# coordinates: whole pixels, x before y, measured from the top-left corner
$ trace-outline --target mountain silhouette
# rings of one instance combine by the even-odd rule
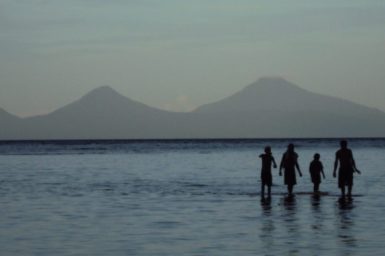
[[[197,112],[205,112],[218,113],[226,111],[258,111],[267,109],[270,110],[278,109],[279,110],[285,107],[285,109],[295,107],[294,102],[295,98],[303,97],[304,98],[307,91],[281,78],[262,78],[254,83],[246,87],[242,90],[229,97],[214,103],[204,105],[194,110]]]
[[[20,131],[21,125],[21,119],[16,116],[11,114],[4,110],[4,109],[0,108],[0,139],[15,138],[22,136],[22,132]]]
[[[0,118],[1,124],[5,124],[6,122],[10,122],[15,121],[21,119],[19,118],[18,117],[11,114],[4,110],[5,109],[0,108]]]
[[[106,121],[112,121],[116,119],[120,120],[123,119],[129,119],[133,120],[134,118],[162,114],[164,113],[164,111],[153,108],[146,105],[123,96],[110,87],[108,86],[103,86],[93,90],[78,100],[66,106],[55,111],[48,115],[57,119],[70,119],[74,122],[84,122],[84,117],[88,121],[97,121],[94,119],[103,119]]]
[[[282,78],[262,78],[235,94],[227,98],[214,103],[203,105],[195,111],[200,112],[212,112],[212,113],[240,111],[241,112],[250,112],[266,111],[270,112],[275,111],[300,113],[305,111],[308,112],[310,111],[315,113],[320,112],[325,112],[351,115],[374,114],[375,112],[380,115],[384,113],[349,101],[310,92]]]
[[[204,105],[189,113],[183,113],[171,112],[151,107],[123,96],[108,86],[103,86],[90,92],[78,100],[49,114],[22,119],[12,115],[0,109],[0,120],[2,124],[0,132],[0,139],[139,139],[190,138],[222,138],[327,137],[380,137],[385,136],[385,113],[375,109],[366,107],[349,101],[310,92],[281,78],[262,78],[237,93],[219,101]]]
[[[146,105],[123,96],[108,86],[103,86],[93,90],[78,100],[47,115],[28,118],[24,120],[26,128],[26,134],[28,138],[46,138],[53,139],[57,138],[68,139],[93,139],[146,138],[153,135],[164,137],[163,133],[167,133],[175,118],[178,114],[150,107]]]

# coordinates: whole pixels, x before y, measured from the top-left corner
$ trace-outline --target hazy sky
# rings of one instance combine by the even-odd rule
[[[180,111],[186,111],[202,104],[214,101],[230,95],[263,76],[282,76],[308,90],[347,99],[385,111],[385,0],[324,0],[320,1],[304,0],[268,0],[264,1],[252,0],[108,0],[0,0],[0,107],[14,114],[23,116],[46,113],[73,101],[94,88],[104,85],[109,85],[125,96],[159,108]]]

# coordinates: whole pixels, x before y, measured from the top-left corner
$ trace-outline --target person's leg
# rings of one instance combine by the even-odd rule
[[[315,192],[318,193],[319,191],[319,183],[315,183],[314,187],[315,185]]]
[[[351,197],[352,195],[353,178],[353,173],[349,173],[351,174],[349,175],[347,180],[348,190],[348,197]]]
[[[345,191],[346,181],[346,177],[345,173],[340,170],[338,174],[338,184],[341,191],[341,197],[345,197]]]
[[[288,185],[288,193],[291,197],[293,190],[293,185]]]
[[[352,186],[350,183],[348,186],[348,195],[347,193],[348,197],[350,197],[352,196]]]
[[[262,182],[261,189],[261,197],[264,198],[265,187],[263,183]]]
[[[272,186],[268,185],[268,198],[272,197],[271,196],[271,187]]]

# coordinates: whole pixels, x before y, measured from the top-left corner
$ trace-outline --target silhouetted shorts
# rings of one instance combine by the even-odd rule
[[[262,171],[261,174],[261,178],[262,186],[266,185],[268,186],[272,186],[272,176],[271,172],[267,171]]]
[[[348,169],[344,170],[345,169],[341,169],[339,170],[338,183],[338,187],[341,188],[345,186],[352,186],[353,184],[353,171],[352,169]]]

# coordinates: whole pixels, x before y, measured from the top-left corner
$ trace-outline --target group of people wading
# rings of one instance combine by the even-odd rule
[[[360,174],[360,172],[356,167],[352,152],[347,146],[347,140],[340,140],[340,149],[336,152],[334,166],[333,177],[336,177],[336,172],[339,165],[338,180],[338,186],[341,191],[341,197],[345,198],[345,187],[348,187],[347,195],[350,199],[352,195],[353,177],[353,173],[356,172]],[[296,169],[298,172],[299,176],[303,176],[298,163],[298,155],[294,150],[294,144],[289,144],[286,151],[282,157],[279,168],[279,175],[282,176],[282,169],[284,176],[284,183],[287,187],[289,197],[293,196],[293,188],[296,183]],[[277,165],[271,151],[271,147],[267,146],[264,153],[259,156],[262,160],[261,179],[261,196],[263,200],[265,197],[265,187],[267,187],[268,198],[271,197],[272,178],[271,167],[277,168]],[[313,160],[310,162],[309,171],[311,176],[311,180],[314,186],[313,190],[314,194],[319,194],[319,186],[321,182],[321,173],[324,179],[325,177],[322,163],[320,160],[320,154],[316,153]]]

